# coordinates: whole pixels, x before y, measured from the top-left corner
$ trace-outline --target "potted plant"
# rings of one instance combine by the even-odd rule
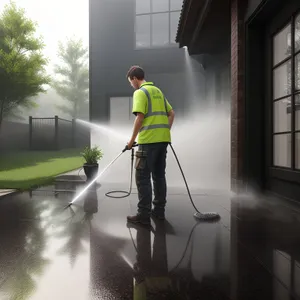
[[[103,153],[101,149],[98,149],[100,148],[96,146],[94,147],[86,147],[82,153],[82,155],[86,162],[85,163],[83,166],[84,171],[87,178],[87,181],[93,180],[98,173],[98,166],[99,168],[98,161],[103,157]]]

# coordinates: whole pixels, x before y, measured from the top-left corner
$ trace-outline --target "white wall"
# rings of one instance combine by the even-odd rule
[[[117,125],[125,125],[132,124],[132,119],[133,121],[134,116],[132,113],[132,98],[130,97],[111,97],[110,100],[110,123],[112,126]]]

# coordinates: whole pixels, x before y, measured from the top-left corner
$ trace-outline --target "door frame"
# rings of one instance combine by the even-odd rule
[[[279,167],[273,165],[273,108],[274,108],[273,93],[273,37],[291,22],[293,25],[293,19],[300,13],[300,2],[292,0],[286,3],[282,8],[270,21],[267,26],[265,32],[265,58],[265,76],[266,80],[265,89],[265,122],[266,126],[265,131],[266,141],[265,156],[266,188],[276,193],[291,198],[299,200],[300,190],[300,170],[293,169],[295,162],[295,134],[294,130],[295,126],[294,109],[291,113],[292,122],[291,131],[291,152],[292,166],[291,168]],[[291,76],[292,86],[295,78],[294,69],[294,65],[292,62],[292,72]],[[292,107],[294,107],[294,97],[292,97]],[[292,38],[292,44],[295,39]],[[293,87],[291,93],[294,93]],[[292,32],[294,27],[292,24]]]
[[[278,29],[283,26],[284,18],[288,19],[292,13],[295,13],[300,5],[299,0],[263,0],[251,16],[245,21],[245,111],[245,122],[244,173],[247,184],[251,186],[251,190],[255,190],[261,192],[270,191],[285,197],[295,199],[299,198],[300,192],[300,178],[295,172],[270,169],[270,154],[272,151],[272,141],[270,133],[272,126],[272,121],[270,109],[271,90],[270,81],[271,72],[268,67],[270,56],[270,39],[266,37],[266,32],[272,23]],[[280,180],[277,171],[282,172]]]

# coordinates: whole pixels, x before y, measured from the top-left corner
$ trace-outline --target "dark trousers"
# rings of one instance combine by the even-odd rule
[[[139,145],[139,147],[136,159],[136,183],[138,191],[138,196],[139,200],[138,205],[138,214],[146,217],[150,216],[152,203],[152,193],[151,174],[152,176],[154,190],[153,211],[159,215],[163,215],[165,211],[167,189],[165,172],[166,168],[166,160],[168,143],[155,143],[153,144],[147,144]]]

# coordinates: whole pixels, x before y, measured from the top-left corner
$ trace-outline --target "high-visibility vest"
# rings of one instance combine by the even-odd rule
[[[146,96],[148,101],[147,106],[147,110],[138,137],[138,144],[147,144],[163,142],[171,142],[171,136],[169,122],[168,117],[168,113],[172,108],[165,97],[161,90],[155,86],[150,81],[141,85],[140,90],[144,92]]]

